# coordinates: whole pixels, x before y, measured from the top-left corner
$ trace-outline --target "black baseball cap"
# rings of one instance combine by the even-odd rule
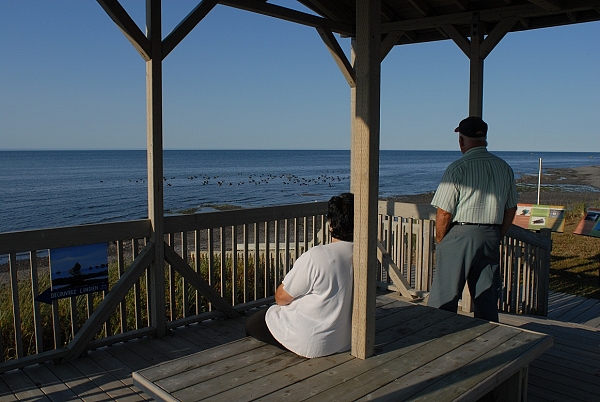
[[[473,138],[486,137],[487,135],[488,125],[479,117],[472,116],[465,119],[460,122],[458,127],[454,131],[469,137]]]

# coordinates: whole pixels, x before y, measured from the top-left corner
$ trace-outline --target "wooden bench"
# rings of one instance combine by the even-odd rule
[[[220,400],[229,401],[256,400],[288,401],[309,400],[424,400],[439,401],[466,400],[522,401],[526,399],[528,364],[552,346],[552,336],[476,319],[402,301],[390,297],[378,299],[376,326],[376,354],[365,360],[356,359],[349,352],[315,359],[306,359],[251,338],[246,338],[185,357],[163,363],[132,373],[134,384],[156,400],[177,401]]]

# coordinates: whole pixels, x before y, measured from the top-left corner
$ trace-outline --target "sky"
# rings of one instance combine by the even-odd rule
[[[163,144],[166,149],[350,149],[350,88],[315,29],[223,6],[219,4],[163,61]],[[0,0],[0,150],[59,149],[146,149],[146,109],[145,62],[95,0]],[[489,150],[600,152],[600,22],[508,34],[484,61],[484,119],[489,123]],[[382,63],[380,149],[401,150],[458,150],[455,128],[468,113],[469,60],[451,40],[395,47]],[[199,0],[164,0],[163,5],[163,38],[198,4]],[[122,4],[144,32],[145,28],[145,0],[120,0]],[[336,36],[347,55],[350,51],[350,40]],[[276,4],[289,4],[290,0],[277,0]]]

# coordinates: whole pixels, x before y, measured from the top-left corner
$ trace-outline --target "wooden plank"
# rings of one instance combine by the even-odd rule
[[[547,316],[552,319],[559,320],[561,315],[565,314],[572,309],[575,308],[585,301],[586,299],[582,297],[569,295],[559,302],[554,304],[552,311],[549,311]]]
[[[5,382],[0,377],[0,402],[14,402],[18,401],[14,394],[13,394],[11,390]]]
[[[199,368],[217,361],[231,357],[263,346],[265,344],[251,337],[247,337],[237,341],[226,344],[224,347],[210,349],[204,352],[199,353],[144,369],[139,371],[134,376],[134,380],[139,377],[142,381],[155,381],[155,380],[169,377],[174,371],[181,372]]]
[[[197,397],[204,398],[210,398],[212,397],[221,398],[221,393],[239,385],[244,384],[295,365],[306,360],[292,353],[285,353],[280,350],[276,356],[266,360],[259,361],[240,370],[233,371],[217,377],[207,382],[189,387],[173,393],[174,396],[183,401],[194,401]],[[272,346],[271,349],[277,349]]]
[[[164,217],[165,225],[165,233],[169,233],[183,231],[189,231],[227,226],[273,221],[279,219],[288,219],[309,216],[320,216],[327,213],[327,202],[314,202],[308,203],[280,206],[252,208],[222,212],[210,212],[198,214],[191,214],[168,216]]]
[[[571,310],[559,316],[561,321],[567,321],[572,322],[583,323],[589,319],[594,318],[600,316],[600,301],[596,299],[588,299],[583,302],[579,304]]]
[[[547,388],[549,383],[558,386],[561,393],[575,398],[580,401],[596,401],[600,399],[600,394],[597,383],[588,384],[578,383],[576,387],[573,387],[573,382],[568,378],[560,374],[558,374],[542,369],[530,374],[529,381],[534,385],[541,386],[544,384]],[[557,400],[562,400],[559,395]],[[537,377],[542,373],[543,377]]]
[[[24,369],[25,373],[37,383],[40,384],[40,390],[50,399],[54,401],[80,400],[76,393],[74,392],[45,365],[37,365],[29,366]]]
[[[180,400],[196,400],[205,398],[215,394],[220,394],[233,386],[238,387],[272,372],[281,370],[305,360],[290,353],[285,356],[279,356],[287,353],[283,350],[267,344],[260,347],[192,369],[182,371],[178,369],[172,371],[170,376],[154,381],[153,384],[168,392],[174,397]]]
[[[346,361],[355,360],[355,358],[348,353],[342,353],[316,359],[304,359],[299,363],[272,372],[265,376],[257,378],[223,392],[219,392],[219,399],[231,401],[250,401],[259,398],[303,379],[328,371]],[[243,377],[253,377],[250,375],[255,367],[248,366],[234,377],[230,380],[237,383],[237,377],[245,376]],[[273,346],[268,345],[269,349],[278,349]],[[189,395],[190,389],[186,389]],[[292,352],[285,352],[286,355]],[[278,367],[275,364],[274,369]],[[217,377],[216,381],[220,381]],[[178,392],[175,396],[179,396]],[[193,400],[192,398],[186,400]]]
[[[542,334],[527,332],[515,332],[513,328],[509,331],[507,327],[500,327],[476,339],[466,347],[444,356],[443,361],[452,360],[463,363],[458,367],[449,365],[450,375],[446,376],[440,381],[436,381],[436,377],[440,377],[444,374],[442,362],[432,362],[429,368],[425,367],[421,368],[410,376],[415,376],[421,372],[433,380],[423,391],[414,396],[423,400],[440,401],[453,401],[460,397],[466,400],[478,400],[493,390],[498,385],[508,380],[523,367],[542,353],[552,345],[552,339]],[[488,342],[485,353],[481,353],[484,348],[475,346],[481,342]],[[464,361],[470,363],[464,366]],[[514,397],[508,400],[516,400]]]
[[[16,358],[22,358],[24,354],[21,321],[21,313],[19,293],[19,284],[17,276],[17,266],[16,253],[9,253],[9,270],[10,286],[12,299],[13,331],[15,344],[14,347]]]
[[[425,364],[450,351],[493,329],[495,324],[482,323],[466,330],[456,332],[452,332],[439,338],[431,338],[427,337],[419,342],[412,342],[413,346],[408,353],[404,353],[406,349],[402,347],[398,347],[385,354],[375,356],[362,362],[351,377],[343,381],[338,381],[336,385],[319,394],[313,395],[306,401],[318,401],[338,399],[349,400],[356,400],[365,396],[390,383]]]
[[[265,401],[278,401],[285,399],[299,401],[317,395],[316,400],[320,400],[319,396],[325,398],[324,392],[335,386],[342,388],[344,383],[348,383],[353,387],[359,387],[361,382],[353,378],[369,370],[376,370],[384,364],[402,355],[417,349],[424,350],[437,338],[473,324],[473,320],[466,319],[466,317],[458,317],[452,314],[456,320],[451,320],[452,324],[444,321],[442,317],[449,318],[451,313],[438,310],[441,314],[434,314],[439,322],[423,320],[416,320],[407,322],[406,330],[396,335],[394,342],[381,347],[377,346],[376,355],[366,360],[355,359],[342,364],[328,371],[326,378],[320,381],[313,378],[308,378],[271,394],[261,399]],[[342,396],[341,400],[351,400],[351,397]],[[333,393],[332,398],[343,394],[343,389],[340,395]],[[378,336],[383,334],[378,332]]]
[[[105,351],[97,350],[90,354],[91,358],[82,358],[74,362],[74,366],[92,382],[98,388],[89,390],[91,395],[86,397],[92,399],[97,395],[97,389],[101,390],[100,400],[138,401],[146,399],[138,390],[131,387],[132,381],[129,374],[131,371],[126,364],[110,355]]]
[[[4,381],[18,401],[24,401],[28,400],[37,401],[51,401],[39,388],[37,384],[24,373],[20,370],[14,370],[1,375]]]
[[[413,204],[388,201],[378,201],[378,214],[384,215],[409,218],[430,220],[435,221],[437,209],[429,204]]]

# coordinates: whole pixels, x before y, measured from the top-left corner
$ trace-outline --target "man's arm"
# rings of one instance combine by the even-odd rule
[[[278,305],[287,305],[293,301],[294,299],[284,288],[283,283],[278,286],[278,287],[275,294],[275,300]]]
[[[506,233],[511,225],[517,210],[517,209],[516,205],[515,207],[505,210],[504,213],[503,221],[500,227],[500,232],[502,236]]]
[[[438,207],[436,215],[436,242],[440,243],[449,230],[452,222],[453,215],[450,213]]]

